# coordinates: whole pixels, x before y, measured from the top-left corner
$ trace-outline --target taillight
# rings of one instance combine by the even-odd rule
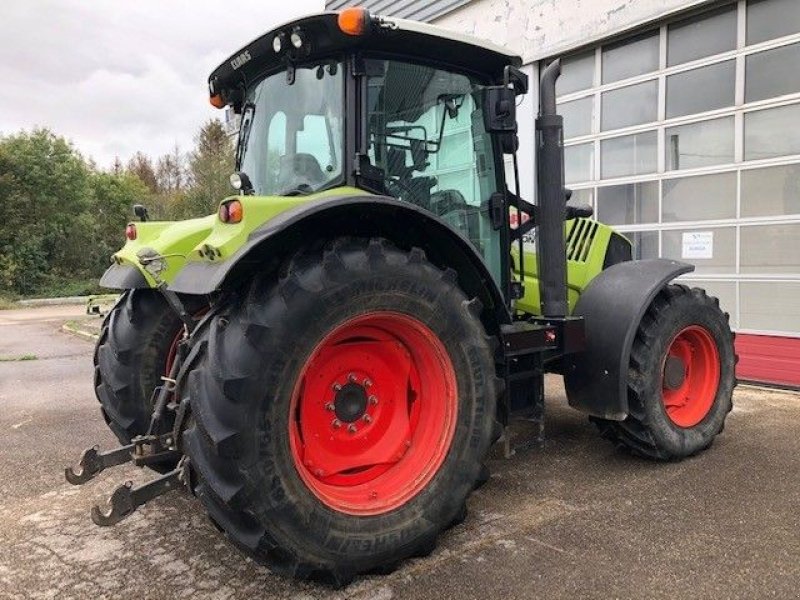
[[[218,215],[221,222],[234,224],[241,222],[243,215],[243,208],[241,202],[238,200],[233,200],[221,204],[219,208]]]
[[[137,239],[137,230],[135,224],[131,223],[126,226],[125,231],[125,235],[127,239],[132,241]]]

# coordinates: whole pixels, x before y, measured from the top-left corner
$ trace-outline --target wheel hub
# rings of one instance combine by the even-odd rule
[[[366,389],[360,384],[351,382],[346,384],[336,393],[334,401],[334,411],[336,416],[341,422],[348,423],[352,423],[363,418],[366,413],[366,409],[368,404],[368,395]]]
[[[664,376],[664,388],[671,390],[678,390],[684,383],[686,376],[686,366],[683,360],[680,357],[669,355],[665,361]]]

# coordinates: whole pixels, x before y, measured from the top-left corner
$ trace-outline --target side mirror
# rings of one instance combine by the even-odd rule
[[[144,205],[140,204],[134,204],[132,208],[135,216],[142,222],[148,221],[149,217],[148,210]]]
[[[515,90],[507,86],[491,86],[483,88],[482,101],[485,130],[489,133],[516,133],[517,129],[516,116],[516,97]]]

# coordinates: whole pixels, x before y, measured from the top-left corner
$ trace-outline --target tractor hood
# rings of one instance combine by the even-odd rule
[[[161,282],[169,285],[187,264],[209,264],[222,262],[229,258],[246,242],[253,231],[278,215],[299,205],[328,197],[346,195],[364,195],[365,191],[347,187],[339,187],[305,196],[282,197],[274,196],[233,196],[225,199],[221,204],[237,201],[241,203],[243,213],[238,223],[223,222],[218,214],[176,222],[154,221],[130,223],[136,230],[135,239],[129,239],[123,248],[113,255],[113,263],[102,277],[99,285],[112,289],[123,289],[131,287],[155,287]]]

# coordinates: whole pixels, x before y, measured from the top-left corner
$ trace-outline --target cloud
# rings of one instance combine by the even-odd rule
[[[211,71],[235,50],[276,25],[298,16],[323,10],[324,0],[295,0],[290,4],[269,0],[212,3],[186,0],[153,1],[3,0],[0,11],[0,135],[44,125],[71,139],[83,154],[94,158],[102,168],[109,166],[117,155],[125,161],[138,149],[153,156],[168,152],[176,144],[188,150],[199,126],[209,118],[222,115],[208,105],[206,81]]]

